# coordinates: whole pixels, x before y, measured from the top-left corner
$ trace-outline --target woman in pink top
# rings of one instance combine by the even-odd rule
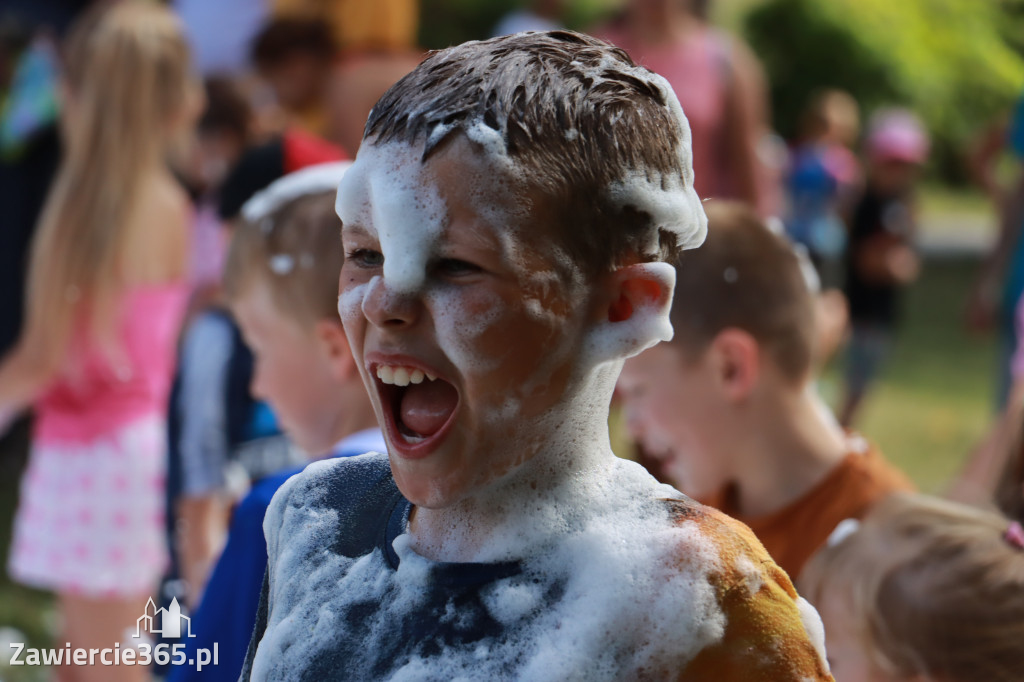
[[[770,171],[759,159],[758,146],[768,132],[765,88],[759,63],[743,44],[709,27],[703,17],[707,0],[631,0],[622,14],[610,24],[594,31],[595,35],[622,48],[637,62],[666,78],[678,97],[691,128],[695,187],[701,198],[730,198],[745,201],[767,216],[778,209]]]
[[[139,640],[124,639],[127,628],[133,630],[164,569],[163,517],[166,432],[164,418],[177,336],[186,301],[185,270],[189,213],[188,200],[163,162],[171,138],[193,122],[201,101],[180,26],[171,12],[154,4],[132,2],[89,12],[68,38],[63,127],[66,154],[41,219],[30,262],[27,327],[14,350],[0,364],[0,412],[12,412],[34,403],[36,423],[31,457],[22,485],[9,568],[15,580],[57,592],[63,630],[55,641],[82,649],[127,646]],[[97,665],[62,669],[61,678],[80,680],[141,680],[145,668]]]

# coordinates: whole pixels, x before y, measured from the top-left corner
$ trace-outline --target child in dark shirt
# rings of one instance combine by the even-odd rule
[[[920,264],[912,246],[915,226],[913,195],[920,167],[928,156],[929,140],[916,117],[904,110],[887,110],[878,113],[872,120],[867,142],[868,168],[866,189],[853,210],[847,254],[845,291],[848,301],[852,332],[847,361],[845,397],[840,414],[840,422],[846,427],[852,423],[865,395],[888,351],[900,316],[899,306],[902,290],[917,278]]]
[[[665,79],[634,65],[623,52],[582,34],[552,31],[474,42],[436,53],[388,92],[372,110],[360,152],[337,193],[345,252],[339,306],[348,339],[387,440],[388,454],[315,463],[278,490],[265,519],[269,560],[260,611],[242,679],[527,679],[827,680],[818,618],[744,526],[656,482],[640,467],[611,454],[607,409],[623,359],[671,335],[668,313],[675,271],[665,260],[702,240],[706,221],[693,188],[688,125]]]

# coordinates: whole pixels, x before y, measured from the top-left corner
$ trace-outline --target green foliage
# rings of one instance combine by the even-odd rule
[[[971,134],[1009,106],[1024,84],[1024,60],[1013,44],[1024,45],[1024,0],[797,0],[772,0],[751,11],[745,23],[746,36],[766,67],[771,82],[774,120],[783,135],[794,136],[800,111],[813,91],[823,87],[840,87],[853,93],[868,112],[881,104],[894,103],[909,105],[923,117],[934,136],[940,165],[953,165],[956,151]]]

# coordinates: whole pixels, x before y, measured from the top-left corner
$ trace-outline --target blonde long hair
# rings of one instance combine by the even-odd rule
[[[153,3],[135,0],[88,12],[72,31],[66,44],[65,77],[70,107],[63,126],[64,152],[60,167],[45,205],[32,247],[29,273],[26,330],[21,343],[49,374],[60,368],[73,326],[86,315],[92,334],[104,340],[112,339],[116,301],[126,285],[123,272],[126,246],[132,233],[146,227],[135,218],[144,184],[164,160],[176,117],[183,111],[193,83],[189,54],[182,28],[172,12]]]

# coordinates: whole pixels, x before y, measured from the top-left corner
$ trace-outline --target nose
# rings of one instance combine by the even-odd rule
[[[421,309],[421,301],[417,291],[399,291],[388,286],[383,277],[376,277],[369,285],[369,289],[364,297],[362,307],[366,319],[376,326],[382,328],[409,325],[415,322]]]

